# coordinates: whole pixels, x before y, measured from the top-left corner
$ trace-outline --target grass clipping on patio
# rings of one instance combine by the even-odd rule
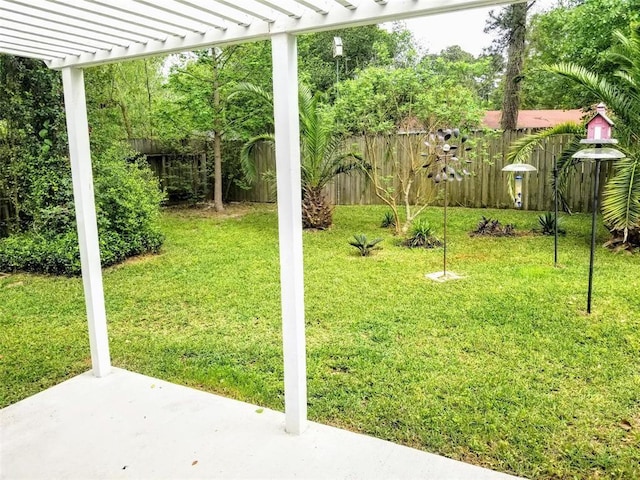
[[[449,266],[465,278],[440,284],[424,280],[425,273],[441,270],[442,249],[408,249],[395,244],[392,235],[378,226],[384,207],[336,207],[333,228],[322,232],[304,232],[306,323],[310,418],[502,471],[536,479],[575,478],[640,478],[640,333],[639,256],[615,255],[604,249],[597,249],[593,315],[584,314],[589,250],[590,215],[566,217],[567,235],[560,240],[560,268],[553,269],[553,238],[541,236],[511,237],[468,237],[478,221],[478,210],[451,208],[448,240]],[[144,257],[104,271],[104,278],[113,362],[116,366],[276,409],[283,409],[283,387],[277,222],[274,206],[238,208],[224,217],[200,210],[167,210],[162,221],[166,242],[161,255]],[[0,277],[0,403],[7,405],[90,368],[88,341],[81,280],[18,274]],[[384,238],[384,248],[367,258],[357,256],[346,240],[361,230]],[[536,227],[538,212],[482,210],[526,231]],[[441,208],[424,212],[431,226],[441,225]],[[599,244],[607,238],[604,228],[599,229]]]

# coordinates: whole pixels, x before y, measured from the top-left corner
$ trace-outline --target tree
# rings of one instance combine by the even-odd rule
[[[62,178],[68,175],[69,168],[66,159],[66,134],[60,74],[47,68],[41,61],[0,54],[0,141],[0,202],[2,209],[0,233],[4,236],[19,232],[28,227],[40,213],[38,207],[42,203],[62,203],[58,193],[64,189]]]
[[[162,57],[155,57],[146,59],[103,65],[86,70],[85,79],[87,95],[88,120],[93,132],[92,141],[95,148],[107,148],[114,139],[129,140],[136,138],[153,138],[159,135],[154,116],[155,106],[163,92],[161,86],[163,79],[161,73]]]
[[[310,88],[302,85],[299,92],[300,135],[301,147],[302,222],[304,228],[327,229],[332,223],[332,207],[323,192],[323,188],[336,176],[356,169],[358,165],[355,161],[361,156],[357,152],[342,152],[342,137],[337,133],[332,111],[321,102],[322,94],[318,92],[312,95]],[[262,141],[274,146],[275,136],[271,133],[265,133],[254,137],[245,143],[241,152],[241,162],[249,181],[256,181],[256,172],[252,156],[255,148]],[[272,103],[272,94],[252,84],[242,84],[236,90],[233,97],[245,92],[261,98],[267,102]]]
[[[434,71],[430,63],[422,62],[414,68],[370,67],[359,72],[355,78],[341,83],[339,90],[340,94],[335,103],[335,115],[343,132],[353,134],[394,133],[400,128],[429,130],[452,124],[460,125],[466,128],[475,128],[482,118],[481,100],[472,87],[467,87],[462,79],[450,74],[448,70]]]
[[[262,105],[250,102],[245,98],[233,103],[228,103],[228,95],[239,82],[255,80],[261,87],[268,87],[270,82],[264,74],[271,70],[268,41],[253,45],[244,45],[227,47],[223,49],[208,49],[186,57],[172,68],[166,88],[171,93],[169,99],[164,104],[162,125],[167,125],[177,139],[200,137],[211,144],[214,159],[213,186],[214,206],[217,211],[223,211],[223,150],[225,141],[238,139],[245,140],[262,130],[265,123],[270,123],[269,113]]]
[[[579,85],[595,97],[605,102],[616,118],[617,132],[616,136],[620,141],[618,147],[627,157],[616,162],[613,176],[608,180],[603,193],[602,209],[604,220],[614,236],[619,239],[615,243],[625,247],[640,246],[640,24],[635,24],[630,35],[626,36],[620,31],[614,32],[618,43],[609,54],[609,60],[618,66],[612,81],[579,65],[562,63],[547,67],[549,71],[561,76]],[[539,143],[542,138],[552,134],[565,133],[558,126],[556,129],[542,132],[532,136],[526,137],[514,145],[509,155],[510,161],[519,161],[525,158],[533,146]],[[564,152],[560,163],[569,169],[572,164],[571,153],[576,150],[575,143],[585,134],[582,128],[574,134],[574,147]]]
[[[342,39],[344,47],[344,57],[338,58],[338,64],[340,80],[353,78],[357,71],[373,65],[386,65],[404,61],[412,56],[413,43],[409,32],[398,24],[391,33],[376,25],[369,25],[353,28],[336,30],[309,34],[300,36],[298,43],[300,77],[309,87],[313,91],[320,91],[327,92],[333,89],[336,83],[336,60],[332,54],[333,37],[337,36]]]
[[[449,84],[457,84],[473,90],[484,104],[488,102],[490,97],[496,88],[495,86],[498,78],[503,69],[503,60],[501,55],[496,53],[484,54],[476,57],[455,45],[442,50],[439,54],[427,54],[419,61],[419,68]]]
[[[580,86],[544,69],[543,66],[560,62],[576,64],[597,72],[611,80],[617,67],[611,60],[608,53],[612,45],[613,31],[619,30],[627,36],[630,32],[630,25],[634,22],[640,21],[640,0],[571,0],[560,3],[553,9],[533,15],[529,26],[528,37],[528,53],[524,69],[524,77],[521,107],[530,109],[547,108],[583,108],[597,102],[593,95]]]
[[[502,130],[516,130],[519,107],[523,65],[524,61],[527,11],[535,2],[525,2],[510,5],[506,7],[497,15],[490,11],[490,21],[487,26],[486,32],[497,30],[503,35],[496,44],[501,50],[507,49],[507,64],[503,84],[503,92],[501,126]]]

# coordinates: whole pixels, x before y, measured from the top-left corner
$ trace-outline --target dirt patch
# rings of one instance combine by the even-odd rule
[[[225,204],[224,211],[220,212],[215,211],[214,203],[206,202],[204,203],[199,203],[193,206],[188,206],[182,205],[166,207],[166,210],[177,216],[192,218],[203,218],[222,219],[239,218],[251,213],[258,211],[276,211],[276,204],[252,203],[233,203]]]

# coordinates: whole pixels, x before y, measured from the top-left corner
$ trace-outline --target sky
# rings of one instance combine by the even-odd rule
[[[406,25],[420,45],[431,53],[437,53],[448,46],[459,45],[464,50],[476,56],[482,53],[483,48],[491,46],[493,35],[483,33],[486,21],[489,17],[489,11],[493,9],[497,11],[502,7],[496,6],[488,8],[481,8],[406,20]],[[536,0],[535,11],[548,8],[553,4],[553,0]]]

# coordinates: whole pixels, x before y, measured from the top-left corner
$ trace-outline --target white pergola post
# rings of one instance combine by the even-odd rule
[[[299,127],[297,65],[297,45],[295,36],[283,33],[272,36],[273,82],[278,215],[282,313],[283,329],[285,407],[285,428],[288,433],[299,434],[305,429],[307,417],[307,399],[303,268],[301,204],[300,136]]]
[[[93,180],[88,127],[83,70],[76,68],[63,68],[62,73],[67,127],[72,174],[74,198],[85,300],[87,314],[93,372],[96,377],[102,377],[110,373],[111,368],[101,268],[93,185]]]

